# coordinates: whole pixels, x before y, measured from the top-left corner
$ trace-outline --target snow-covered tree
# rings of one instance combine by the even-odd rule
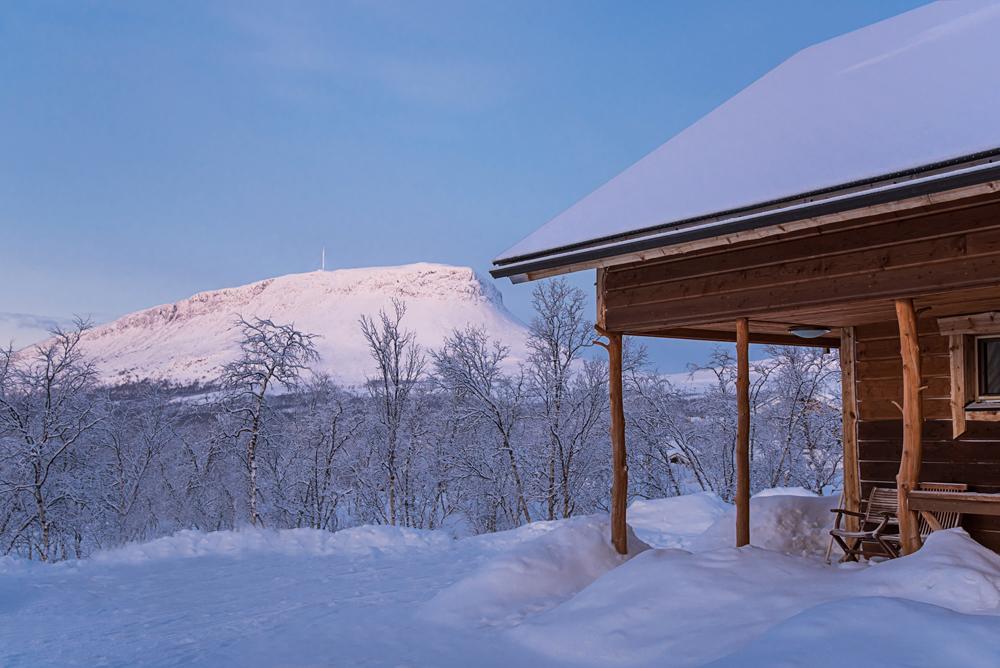
[[[544,466],[543,488],[547,519],[555,519],[558,509],[565,518],[573,511],[570,479],[573,473],[573,463],[578,445],[566,432],[573,429],[568,418],[576,409],[571,403],[585,397],[570,397],[570,389],[574,366],[580,359],[583,350],[592,344],[594,336],[593,323],[585,318],[585,298],[582,291],[562,278],[538,283],[532,293],[532,303],[535,313],[530,325],[527,343],[529,350],[528,375],[533,396],[537,404],[537,416],[542,425],[548,449]]]
[[[241,455],[247,474],[247,510],[249,522],[253,525],[262,523],[258,507],[258,471],[257,448],[264,434],[268,406],[267,402],[268,392],[277,389],[292,390],[298,387],[304,373],[318,357],[313,341],[316,336],[298,331],[293,324],[277,324],[268,319],[254,317],[249,320],[241,317],[238,322],[241,334],[239,358],[225,365],[221,378],[223,393],[222,405],[227,413],[236,419],[236,428],[230,435],[237,443],[242,444]]]
[[[440,350],[432,352],[436,384],[452,395],[459,420],[474,429],[485,428],[494,436],[497,454],[507,462],[514,489],[515,524],[522,517],[524,522],[531,522],[531,517],[521,470],[523,464],[512,435],[524,416],[525,406],[525,385],[523,372],[511,377],[504,373],[503,365],[509,354],[509,349],[498,341],[490,339],[484,331],[471,326],[463,330],[454,330],[444,343]],[[473,462],[481,462],[482,456],[475,456],[464,465],[476,470],[480,478],[500,487],[505,476],[500,478],[489,476],[486,468],[478,468]]]
[[[360,325],[377,373],[368,378],[367,387],[373,401],[377,427],[375,437],[380,445],[381,465],[385,472],[387,511],[385,519],[391,526],[398,523],[397,497],[400,473],[400,443],[404,421],[410,414],[414,387],[423,374],[426,358],[416,341],[414,332],[404,329],[402,322],[406,312],[405,302],[394,299],[391,313],[381,309],[376,317],[362,316]]]
[[[18,511],[5,519],[4,552],[20,549],[44,562],[58,557],[54,549],[58,544],[64,557],[71,547],[77,552],[82,538],[78,528],[65,521],[85,502],[75,450],[101,421],[100,397],[95,390],[96,373],[93,364],[85,359],[80,347],[81,339],[89,325],[79,320],[72,329],[53,329],[50,339],[18,354],[10,347],[0,351],[0,490],[4,506],[9,504]]]

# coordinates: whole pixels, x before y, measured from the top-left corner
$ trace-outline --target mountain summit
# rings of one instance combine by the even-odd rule
[[[278,323],[293,323],[299,330],[320,336],[314,341],[321,357],[318,367],[343,384],[357,385],[373,372],[371,358],[358,321],[362,315],[376,316],[380,309],[391,309],[392,298],[403,300],[407,305],[404,327],[415,332],[417,343],[426,348],[439,346],[450,330],[473,324],[511,348],[511,363],[524,359],[526,328],[504,307],[500,293],[487,282],[481,280],[471,268],[425,263],[399,266],[347,269],[286,275],[237,287],[199,293],[181,301],[136,312],[90,330],[85,336],[85,353],[97,362],[105,382],[146,379],[166,380],[179,383],[210,382],[216,378],[222,365],[237,356],[239,335],[237,320],[240,316],[269,318]]]

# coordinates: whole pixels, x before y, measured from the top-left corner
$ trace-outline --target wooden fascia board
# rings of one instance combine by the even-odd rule
[[[573,263],[520,274],[517,282],[531,281],[579,271],[636,263],[752,241],[760,240],[831,224],[879,215],[903,212],[913,209],[950,203],[979,196],[1000,192],[1000,179],[951,190],[927,194],[857,209],[823,215],[684,243],[663,246],[637,252],[609,256],[593,260]]]

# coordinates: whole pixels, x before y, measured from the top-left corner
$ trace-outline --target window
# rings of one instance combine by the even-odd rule
[[[954,437],[958,438],[966,432],[967,421],[1000,421],[1000,311],[939,318],[938,325],[940,333],[949,337],[951,389],[950,400]]]
[[[977,391],[975,399],[979,402],[1000,402],[1000,336],[978,336],[976,340],[976,385]]]

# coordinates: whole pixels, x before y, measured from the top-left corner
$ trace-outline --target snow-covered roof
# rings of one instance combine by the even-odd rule
[[[816,193],[856,185],[972,157],[989,159],[1000,147],[1000,10],[998,2],[952,0],[934,3],[819,44],[798,53],[591,194],[497,257],[498,274],[510,274],[501,268],[557,255],[570,265],[575,250],[648,233],[655,235],[682,224]]]

